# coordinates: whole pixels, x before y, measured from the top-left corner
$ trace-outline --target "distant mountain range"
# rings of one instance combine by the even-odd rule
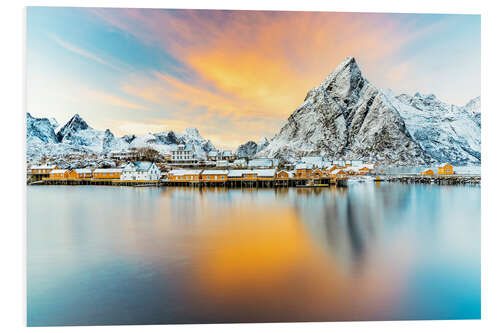
[[[197,158],[205,158],[208,151],[216,150],[212,143],[201,136],[196,128],[187,128],[184,132],[178,133],[167,131],[139,136],[133,135],[126,135],[118,138],[108,129],[101,131],[92,128],[77,113],[69,121],[56,132],[58,125],[54,119],[50,120],[46,118],[36,118],[27,113],[27,160],[37,161],[43,157],[56,157],[71,154],[94,155],[101,156],[107,153],[126,151],[131,148],[150,147],[162,153],[169,152],[181,144],[193,150]]]
[[[432,95],[396,95],[390,90],[378,89],[363,77],[354,57],[348,57],[318,86],[308,92],[304,101],[289,117],[279,132],[270,140],[264,137],[258,142],[250,141],[239,146],[236,153],[239,158],[266,157],[278,158],[284,161],[293,162],[304,156],[322,156],[332,159],[360,159],[370,163],[401,165],[426,165],[438,162],[450,162],[454,164],[481,164],[481,120],[480,97],[476,97],[464,106],[457,106],[444,103]],[[164,153],[172,150],[182,143],[193,150],[196,157],[204,159],[207,152],[217,150],[212,143],[201,136],[196,128],[189,128],[179,133],[167,131],[139,136],[131,134],[116,138],[109,129],[102,131],[93,129],[77,113],[62,128],[54,118],[36,118],[27,113],[27,159],[35,162],[43,157],[59,157],[69,154],[75,154],[103,156],[107,153],[125,151],[131,148],[150,147]]]

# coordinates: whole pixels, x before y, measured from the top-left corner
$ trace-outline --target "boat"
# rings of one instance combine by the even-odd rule
[[[329,187],[329,184],[317,184],[312,181],[310,181],[303,185],[298,185],[295,187],[300,188],[316,188]]]

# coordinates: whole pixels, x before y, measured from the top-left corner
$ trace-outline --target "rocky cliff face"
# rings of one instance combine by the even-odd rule
[[[272,139],[267,147],[260,152],[258,156],[279,158],[288,161],[292,161],[308,155],[321,155],[334,159],[362,159],[368,162],[402,165],[414,164],[415,165],[431,163],[433,160],[410,135],[401,116],[388,100],[386,96],[362,76],[361,72],[354,58],[350,57],[342,62],[320,85],[307,93],[304,103],[292,113],[278,134]]]
[[[39,141],[45,143],[57,143],[58,141],[57,136],[53,130],[59,125],[52,119],[50,120],[46,118],[38,118],[32,117],[30,113],[27,113],[27,120],[26,118],[27,126],[27,142],[35,141]]]
[[[405,94],[396,96],[389,90],[385,92],[391,104],[396,108],[403,119],[413,139],[423,148],[426,153],[439,162],[450,162],[454,164],[479,164],[481,160],[481,126],[480,97],[475,98],[466,105],[462,107],[445,103],[436,98],[434,94],[424,95],[417,93],[413,96]]]
[[[268,146],[269,142],[267,138],[265,137],[262,137],[257,144],[255,141],[248,141],[247,143],[240,145],[237,149],[236,155],[240,158],[252,158],[258,153]]]

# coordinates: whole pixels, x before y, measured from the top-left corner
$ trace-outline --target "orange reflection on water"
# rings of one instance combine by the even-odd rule
[[[223,321],[280,321],[376,319],[378,311],[377,307],[381,304],[386,305],[397,292],[397,283],[379,271],[375,274],[366,273],[363,277],[352,277],[343,269],[334,256],[328,255],[314,243],[295,211],[289,208],[267,207],[256,210],[251,207],[240,207],[217,217],[217,228],[208,228],[199,239],[199,249],[195,255],[194,292],[207,301],[200,305],[199,313],[204,313],[209,318],[219,318]]]

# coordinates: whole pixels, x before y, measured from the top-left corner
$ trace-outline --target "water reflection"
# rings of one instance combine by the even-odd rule
[[[349,188],[297,189],[151,188],[63,187],[28,187],[28,321],[30,325],[140,324],[169,323],[345,320],[480,318],[480,199],[479,188],[456,187],[359,184]]]

